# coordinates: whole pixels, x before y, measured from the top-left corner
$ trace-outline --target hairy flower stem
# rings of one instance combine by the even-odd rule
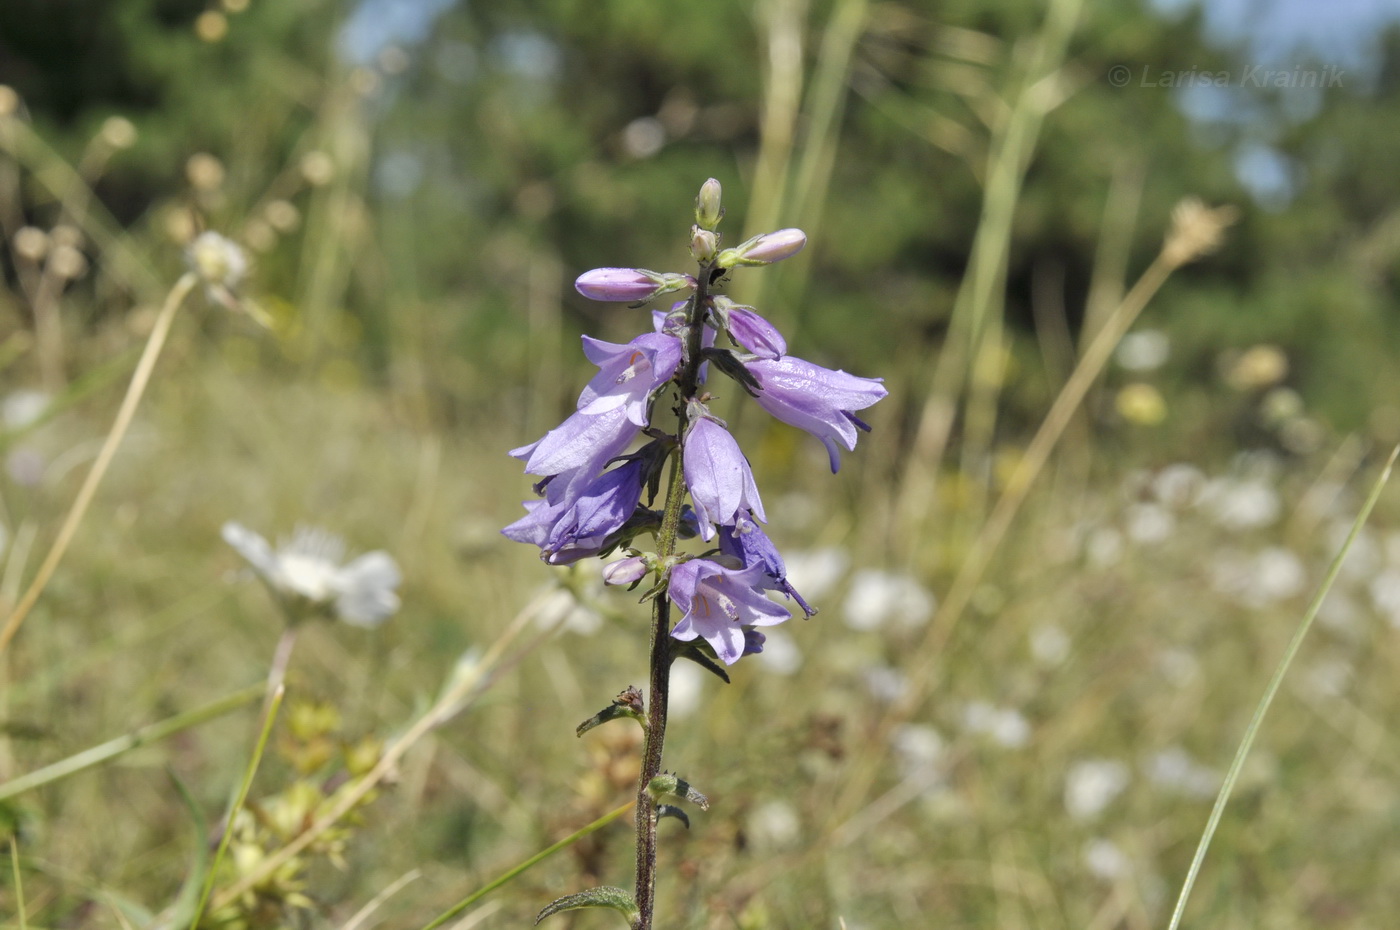
[[[636,812],[636,882],[634,899],[640,914],[634,930],[651,930],[655,899],[657,836],[656,806],[648,790],[651,780],[660,773],[667,720],[671,660],[670,600],[662,593],[654,598],[651,634],[648,716],[638,788]],[[658,556],[663,564],[675,553],[682,510],[686,495],[680,439],[686,425],[686,402],[697,392],[702,358],[702,341],[707,293],[714,265],[711,261],[701,266],[696,290],[687,309],[687,327],[683,365],[676,377],[680,397],[677,409],[677,444],[672,455],[667,492],[658,539]]]

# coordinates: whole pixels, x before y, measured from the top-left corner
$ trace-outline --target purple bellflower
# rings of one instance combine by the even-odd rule
[[[766,598],[757,587],[763,580],[763,569],[759,566],[738,570],[729,569],[709,559],[693,559],[675,566],[670,570],[669,597],[684,614],[671,633],[676,640],[688,641],[703,637],[726,665],[732,664],[745,654],[748,643],[745,627],[774,625],[790,618],[790,612]]]
[[[503,534],[516,541],[534,544],[542,550],[541,557],[550,564],[567,564],[598,554],[609,545],[609,537],[621,529],[637,510],[642,492],[643,460],[636,459],[605,472],[570,496],[551,494],[546,500],[525,502],[527,515],[504,529]]]
[[[701,536],[706,542],[715,536],[714,526],[732,526],[741,513],[751,512],[757,519],[767,521],[748,462],[734,439],[724,427],[707,415],[701,415],[693,420],[685,435],[683,453],[684,474],[698,518]]]
[[[756,398],[759,405],[779,420],[805,430],[823,442],[828,452],[832,472],[837,473],[840,465],[838,441],[848,450],[854,450],[859,429],[869,432],[870,427],[854,415],[854,411],[869,407],[888,394],[881,380],[858,377],[839,370],[831,370],[792,356],[777,359],[760,359],[747,363],[748,370],[759,382],[761,389]]]
[[[598,414],[620,406],[626,407],[628,421],[639,427],[647,425],[646,408],[651,393],[673,376],[681,360],[681,344],[675,336],[659,333],[640,335],[627,344],[612,344],[584,336],[583,341],[585,354],[600,370],[579,395],[578,409],[580,413]]]
[[[647,423],[647,407],[651,393],[669,381],[680,362],[680,343],[675,337],[662,334],[643,334],[624,346],[584,337],[585,354],[601,369],[580,394],[577,411],[537,442],[511,450],[510,455],[524,461],[526,473],[547,477],[551,504],[568,502],[600,473],[609,461],[623,452]],[[532,512],[528,520],[545,520]]]
[[[787,580],[785,563],[776,547],[761,528],[746,514],[740,514],[734,526],[722,526],[719,530],[719,546],[722,553],[735,559],[745,568],[762,567],[764,577],[759,589],[779,591],[794,600],[809,619],[817,613]]]

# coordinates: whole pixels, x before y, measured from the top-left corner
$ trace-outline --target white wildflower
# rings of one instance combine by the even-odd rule
[[[1152,756],[1145,767],[1148,780],[1155,785],[1186,796],[1200,798],[1214,797],[1222,778],[1216,771],[1197,762],[1182,747],[1171,747]]]
[[[247,273],[248,263],[243,250],[234,242],[214,231],[205,231],[195,238],[188,248],[186,254],[187,264],[209,288],[235,289]]]
[[[1164,467],[1157,473],[1152,482],[1152,491],[1158,501],[1169,507],[1180,509],[1194,504],[1206,482],[1205,476],[1196,466],[1184,463],[1175,463]]]
[[[399,609],[400,601],[395,591],[401,581],[401,573],[393,558],[383,551],[372,551],[342,565],[345,547],[342,539],[323,530],[300,526],[289,542],[280,542],[276,551],[263,537],[235,522],[228,522],[222,528],[223,539],[244,557],[292,617],[296,618],[317,613],[330,613],[355,626],[376,627]]]
[[[1162,542],[1171,536],[1175,528],[1175,516],[1161,504],[1149,503],[1139,503],[1129,506],[1125,516],[1125,531],[1129,539],[1140,544],[1152,544]]]
[[[851,628],[857,630],[876,630],[891,620],[906,628],[922,626],[933,612],[935,601],[932,594],[910,577],[872,569],[866,569],[855,573],[844,606],[845,622]]]
[[[803,656],[794,638],[781,630],[771,628],[764,631],[765,640],[762,651],[755,656],[755,661],[761,666],[776,674],[783,676],[790,676],[799,670],[803,661]]]
[[[1146,372],[1161,367],[1167,360],[1170,354],[1170,340],[1167,334],[1159,330],[1143,330],[1125,335],[1120,342],[1115,353],[1115,359],[1120,366],[1130,371]]]
[[[1278,521],[1282,508],[1278,493],[1267,481],[1259,479],[1242,479],[1223,478],[1210,480],[1200,494],[1200,502],[1207,510],[1216,523],[1230,530],[1239,531],[1266,527]]]
[[[823,599],[838,584],[849,566],[849,555],[843,550],[836,547],[790,553],[784,556],[788,582],[811,602]]]
[[[1072,643],[1070,637],[1058,626],[1050,624],[1035,627],[1029,634],[1029,644],[1032,655],[1041,664],[1047,666],[1056,666],[1062,663],[1068,658]]]
[[[1070,769],[1066,778],[1064,803],[1071,817],[1082,820],[1098,816],[1128,786],[1130,779],[1129,768],[1123,763],[1115,760],[1099,759],[1090,759],[1075,763]]]
[[[992,741],[1005,748],[1020,748],[1028,744],[1031,733],[1030,724],[1019,711],[1012,708],[999,708],[981,700],[967,704],[963,713],[963,726],[968,732],[989,737]]]
[[[1092,875],[1105,880],[1119,879],[1128,875],[1131,870],[1131,862],[1118,846],[1108,840],[1100,838],[1091,841],[1085,845],[1082,855],[1085,866]]]

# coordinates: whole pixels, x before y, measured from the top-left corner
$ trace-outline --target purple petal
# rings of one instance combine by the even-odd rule
[[[766,521],[761,501],[748,463],[737,443],[725,428],[708,417],[702,416],[693,422],[685,436],[683,451],[684,474],[699,520],[702,538],[708,541],[714,536],[713,525],[733,525],[741,510],[751,511],[759,520]]]
[[[888,394],[880,379],[861,378],[838,370],[831,370],[792,356],[777,359],[761,359],[748,363],[747,367],[759,382],[761,389],[756,399],[760,406],[780,420],[809,432],[824,443],[828,451],[833,473],[839,470],[838,442],[850,451],[854,449],[857,436],[857,421],[851,414],[872,405]]]

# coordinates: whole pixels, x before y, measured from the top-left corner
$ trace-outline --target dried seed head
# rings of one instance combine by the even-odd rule
[[[189,158],[186,164],[186,174],[190,183],[196,190],[204,192],[211,192],[221,188],[225,178],[225,168],[218,158],[208,153],[196,153]]]
[[[1214,208],[1207,207],[1199,198],[1189,197],[1179,202],[1173,210],[1171,225],[1165,240],[1163,255],[1166,261],[1176,268],[1217,250],[1223,242],[1225,229],[1238,220],[1239,211],[1230,205]]]
[[[47,252],[51,244],[49,235],[41,229],[33,226],[26,226],[16,231],[12,239],[12,245],[15,251],[21,258],[36,263],[42,259]]]

